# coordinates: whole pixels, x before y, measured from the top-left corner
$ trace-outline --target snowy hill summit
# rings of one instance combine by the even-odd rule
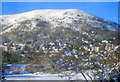
[[[4,27],[4,25],[6,26],[7,24],[7,27],[5,27],[3,28],[4,32],[8,32],[11,31],[16,28],[19,29],[21,29],[25,31],[25,29],[23,28],[19,28],[21,22],[27,21],[32,22],[27,24],[29,28],[29,29],[26,30],[33,30],[35,28],[40,28],[40,26],[37,26],[38,23],[42,21],[44,21],[44,24],[42,25],[48,25],[48,23],[50,24],[52,28],[59,27],[63,27],[70,28],[75,30],[80,31],[82,26],[88,25],[94,27],[103,28],[103,27],[107,29],[107,30],[111,30],[114,31],[118,29],[115,27],[119,26],[115,23],[101,19],[97,17],[83,11],[82,11],[75,9],[69,9],[65,10],[36,10],[32,11],[19,14],[12,15],[8,15],[0,17],[1,21]],[[11,28],[8,28],[9,27]]]
[[[75,9],[57,10],[53,10],[47,9],[49,10],[36,10],[28,12],[18,14],[10,15],[5,15],[0,17],[0,27],[2,27],[2,31],[1,34],[5,37],[5,41],[9,41],[9,40],[16,43],[17,42],[23,42],[23,40],[32,40],[34,41],[34,37],[36,37],[35,41],[41,40],[41,39],[46,41],[46,40],[50,42],[52,40],[60,39],[69,41],[73,42],[73,40],[80,39],[86,37],[89,39],[91,38],[89,37],[94,37],[94,39],[101,40],[114,38],[118,31],[118,25],[117,23],[105,20],[80,10]],[[28,38],[28,36],[30,37],[32,38]],[[27,36],[27,39],[26,38]]]

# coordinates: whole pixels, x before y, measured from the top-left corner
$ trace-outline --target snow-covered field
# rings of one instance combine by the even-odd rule
[[[6,75],[5,79],[8,80],[69,80],[69,77],[62,74],[46,74],[38,73],[40,74],[35,73],[33,74],[16,74],[10,75]],[[83,74],[79,73],[73,76],[72,75],[70,80],[85,80],[85,78],[81,75]],[[85,75],[88,81],[89,80],[91,79],[86,75]]]

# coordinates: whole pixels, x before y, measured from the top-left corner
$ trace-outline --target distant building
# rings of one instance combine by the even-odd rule
[[[8,50],[7,46],[0,45],[0,49],[3,51],[7,51]]]
[[[94,51],[99,52],[99,47],[96,47],[95,46]]]

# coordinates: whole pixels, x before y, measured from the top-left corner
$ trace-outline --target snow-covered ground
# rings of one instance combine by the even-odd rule
[[[65,74],[51,74],[39,73],[35,73],[33,74],[20,74],[6,75],[5,78],[7,80],[69,80],[69,77],[64,75]],[[82,75],[81,73],[77,73],[79,74],[75,74],[73,77],[72,75],[70,80],[85,80],[85,79]],[[86,75],[85,75],[88,81],[89,80],[91,79]]]

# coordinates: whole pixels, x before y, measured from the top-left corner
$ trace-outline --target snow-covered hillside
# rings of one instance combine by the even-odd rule
[[[28,64],[26,67],[27,72],[30,73],[42,72],[47,73],[52,73],[50,74],[45,74],[45,78],[41,75],[37,74],[39,78],[34,77],[37,79],[56,79],[60,80],[64,78],[57,77],[59,76],[54,74],[69,71],[64,75],[70,77],[68,76],[74,73],[73,72],[75,72],[73,80],[76,79],[75,77],[80,77],[79,79],[82,79],[81,76],[85,77],[87,71],[92,70],[95,77],[99,77],[94,79],[111,79],[110,73],[112,75],[113,75],[112,79],[116,79],[116,77],[119,73],[118,72],[118,58],[120,41],[118,27],[119,27],[117,23],[105,20],[80,10],[72,9],[68,9],[66,10],[37,10],[29,12],[12,15],[8,15],[2,16],[0,18],[0,26],[2,29],[1,33],[2,39],[2,44],[0,48],[3,50],[2,59],[3,57],[3,67],[5,68],[3,72],[8,73],[21,73],[20,69],[15,70],[11,68],[10,68],[5,64]],[[8,77],[19,79],[18,77],[14,76],[8,75]],[[24,74],[19,77],[24,77],[25,75]],[[89,72],[87,76],[91,75]],[[68,72],[72,70],[72,72],[72,73]],[[31,77],[30,76],[28,73],[28,77]],[[36,76],[33,74],[32,77]],[[11,71],[9,70],[12,69]]]
[[[105,20],[92,15],[83,11],[82,11],[75,9],[69,9],[65,10],[37,10],[29,12],[19,14],[11,15],[1,16],[0,19],[0,24],[4,25],[3,26],[3,30],[4,30],[3,34],[5,32],[9,32],[16,28],[19,28],[20,29],[19,27],[20,23],[26,20],[31,20],[31,24],[27,24],[30,28],[26,30],[33,30],[35,28],[40,28],[36,26],[38,22],[42,21],[49,22],[51,26],[51,28],[59,27],[63,27],[70,28],[74,30],[80,31],[82,26],[89,25],[93,27],[96,27],[103,28],[103,25],[106,29],[113,30],[117,30],[117,28],[115,27],[119,26],[115,23],[108,21]],[[21,30],[27,31],[23,28],[21,28]]]

